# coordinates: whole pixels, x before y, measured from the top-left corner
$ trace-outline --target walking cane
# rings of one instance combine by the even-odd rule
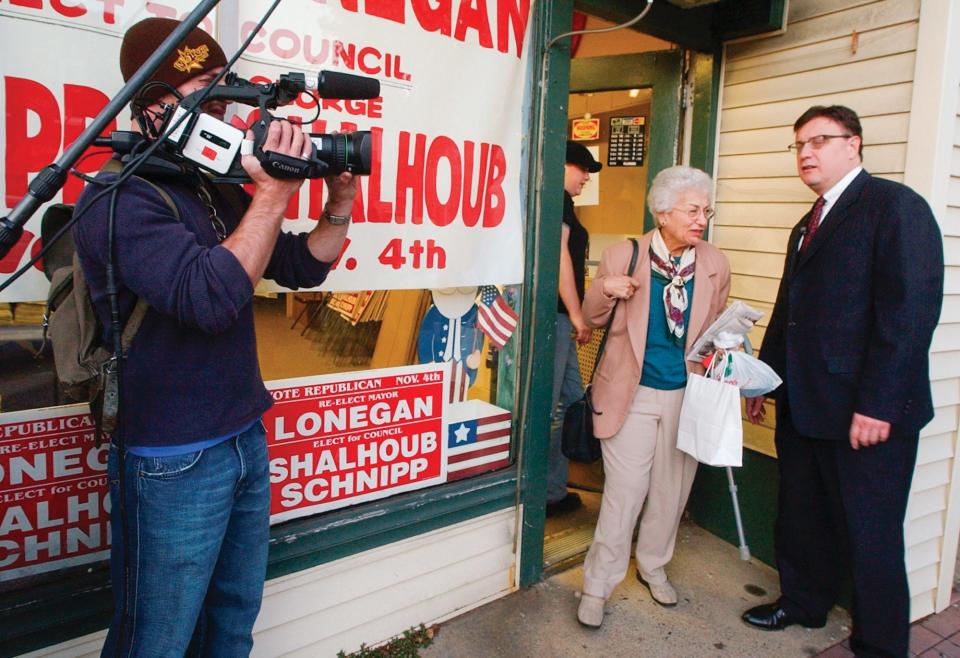
[[[732,502],[739,544],[740,556],[741,560],[749,561],[751,556],[749,548],[746,542],[737,492],[738,490],[734,478],[732,468],[728,466],[726,469],[727,476]]]

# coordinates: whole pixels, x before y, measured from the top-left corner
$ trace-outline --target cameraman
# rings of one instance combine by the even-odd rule
[[[146,170],[136,173],[164,190],[177,207],[179,219],[151,183],[132,176],[120,188],[115,201],[114,265],[118,282],[120,318],[126,320],[139,297],[150,306],[123,362],[119,426],[112,438],[109,460],[112,541],[111,566],[115,610],[102,655],[248,655],[252,646],[252,628],[260,607],[268,550],[270,497],[267,449],[261,415],[272,405],[258,368],[252,301],[255,285],[264,276],[289,288],[322,283],[344,243],[357,184],[349,173],[327,178],[328,203],[316,227],[308,234],[291,235],[280,231],[284,210],[303,182],[267,176],[254,156],[246,155],[241,163],[257,187],[252,200],[239,189],[218,189],[198,172],[162,177]],[[222,49],[208,33],[195,28],[156,72],[133,106],[140,132],[156,136],[165,106],[209,84],[227,62]],[[77,249],[101,324],[111,327],[106,274],[111,193],[94,202],[73,231]],[[150,18],[133,25],[124,36],[119,59],[123,76],[127,81],[179,23],[171,19]],[[282,120],[271,124],[263,149],[297,157],[310,155],[311,143],[300,128]],[[222,120],[226,104],[212,101],[202,109]],[[77,204],[81,209],[103,186],[88,185]],[[102,173],[98,180],[110,182],[115,175]]]

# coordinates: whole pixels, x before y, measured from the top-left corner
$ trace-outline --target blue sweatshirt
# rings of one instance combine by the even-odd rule
[[[129,349],[123,372],[120,420],[116,438],[129,445],[160,448],[190,443],[241,432],[273,404],[259,372],[252,307],[253,287],[235,255],[220,245],[207,210],[195,192],[197,184],[187,179],[153,180],[172,196],[180,213],[179,222],[156,190],[143,180],[132,177],[121,187],[116,206],[115,262],[120,290],[119,298],[122,321],[128,317],[139,295],[150,307]],[[110,197],[108,193],[92,204],[72,230],[77,249],[99,319],[109,334],[109,303],[106,292],[107,231]],[[330,265],[314,259],[307,248],[307,234],[294,235],[281,232],[265,275],[288,288],[315,286],[324,281]],[[223,198],[216,197],[217,212],[230,234],[240,222]],[[76,205],[79,213],[103,187],[93,184],[87,186]],[[114,180],[114,174],[101,174],[99,180]]]

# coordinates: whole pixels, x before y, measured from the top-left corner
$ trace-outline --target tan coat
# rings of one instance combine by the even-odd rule
[[[642,283],[630,300],[620,302],[601,361],[593,379],[594,431],[597,438],[608,438],[614,435],[623,425],[641,376],[646,343],[650,305],[650,283],[651,277],[649,251],[652,231],[639,238],[639,251],[634,277]],[[730,270],[727,258],[713,245],[701,241],[696,247],[696,267],[693,281],[694,287],[686,336],[686,352],[694,343],[725,308],[730,286]],[[632,243],[628,240],[604,249],[597,275],[585,295],[582,310],[586,323],[596,328],[605,326],[616,301],[603,295],[602,286],[605,276],[626,274],[632,252]],[[687,371],[703,373],[701,365],[686,361]]]

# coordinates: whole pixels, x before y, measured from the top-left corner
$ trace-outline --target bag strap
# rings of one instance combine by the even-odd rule
[[[594,376],[601,359],[609,334],[620,300],[617,301],[612,310],[607,324],[605,328],[604,336],[601,340],[591,374],[590,381],[592,382]],[[628,268],[627,275],[632,277],[635,269],[639,251],[638,242],[635,238],[630,238],[632,245],[632,254]]]
[[[149,307],[143,298],[139,297],[124,326],[121,338],[122,349],[125,353],[139,329]],[[166,190],[149,180],[139,176],[132,176],[147,184],[157,192],[167,205],[178,222],[183,222],[178,208],[172,197]],[[109,158],[100,169],[101,172],[112,173],[120,173],[124,166],[122,162],[113,158]]]

